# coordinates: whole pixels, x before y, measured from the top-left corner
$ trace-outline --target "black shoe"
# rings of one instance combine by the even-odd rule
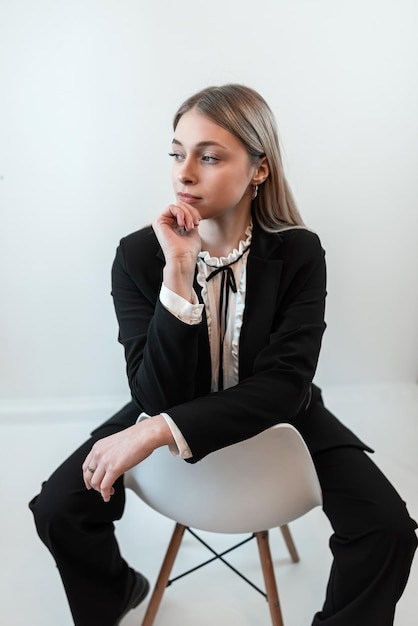
[[[144,600],[147,595],[149,591],[149,582],[144,576],[137,572],[133,572],[135,577],[133,586],[131,594],[127,604],[123,612],[120,616],[114,626],[119,626],[120,623],[129,611],[135,608]]]

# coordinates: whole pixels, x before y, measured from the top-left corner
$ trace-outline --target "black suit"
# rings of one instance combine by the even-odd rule
[[[123,480],[118,480],[110,503],[104,503],[98,493],[86,491],[81,478],[81,465],[94,440],[135,423],[141,410],[153,415],[165,410],[180,428],[193,453],[192,463],[221,447],[253,435],[278,422],[290,422],[299,429],[311,450],[323,491],[324,509],[335,531],[330,544],[335,558],[323,610],[314,617],[314,626],[390,626],[396,602],[405,584],[416,544],[415,525],[395,490],[364,453],[366,446],[324,407],[319,389],[312,385],[324,327],[325,273],[324,255],[317,236],[306,230],[296,229],[268,235],[255,224],[247,268],[246,304],[240,338],[239,383],[230,389],[210,394],[211,372],[206,321],[193,327],[178,320],[161,305],[159,297],[164,260],[153,231],[148,227],[122,240],[112,270],[112,289],[133,400],[93,433],[93,437],[57,469],[31,504],[39,534],[56,559],[77,626],[112,626],[125,605],[132,572],[121,557],[113,533],[113,521],[122,515],[124,504]]]
[[[208,334],[205,318],[201,325],[188,326],[169,313],[158,300],[164,262],[160,247],[151,228],[143,229],[122,240],[112,270],[112,290],[120,331],[119,338],[125,349],[128,377],[134,401],[109,421],[126,426],[133,423],[140,412],[144,411],[152,415],[165,411],[174,419],[191,447],[194,463],[216,449],[252,436],[278,422],[290,422],[300,430],[312,452],[347,445],[365,448],[364,444],[324,408],[318,389],[314,387],[311,400],[311,382],[315,372],[324,328],[325,284],[324,254],[316,235],[304,229],[295,229],[269,235],[255,224],[247,269],[246,304],[240,339],[239,364],[240,383],[236,387],[210,395],[211,373]],[[200,298],[200,287],[195,281],[195,290]]]

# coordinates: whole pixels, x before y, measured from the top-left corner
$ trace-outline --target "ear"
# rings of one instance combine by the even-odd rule
[[[252,180],[252,184],[259,185],[263,183],[268,177],[270,172],[268,162],[265,156],[261,158],[261,159],[255,170]]]

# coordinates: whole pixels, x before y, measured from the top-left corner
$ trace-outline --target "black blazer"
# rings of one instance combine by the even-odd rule
[[[354,434],[345,427],[324,407],[319,389],[311,384],[316,369],[324,328],[324,313],[326,289],[326,275],[324,253],[317,235],[305,229],[293,229],[272,234],[264,232],[255,222],[247,267],[246,303],[240,339],[239,358],[239,385],[216,393],[210,393],[211,377],[210,356],[206,318],[200,324],[191,326],[180,321],[163,307],[158,298],[162,280],[164,257],[152,228],[148,227],[136,232],[121,240],[112,269],[112,293],[119,326],[119,339],[125,350],[128,378],[133,400],[107,422],[128,426],[133,424],[141,411],[154,415],[166,411],[181,430],[193,453],[192,462],[196,462],[212,451],[252,436],[276,423],[289,422],[300,431],[312,452],[343,445],[367,448]],[[201,301],[200,287],[195,280],[195,289]]]

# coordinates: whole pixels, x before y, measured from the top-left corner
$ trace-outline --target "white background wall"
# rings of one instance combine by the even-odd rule
[[[319,233],[327,253],[329,278],[328,325],[317,379],[322,385],[414,381],[418,372],[418,40],[416,33],[418,10],[415,0],[267,0],[260,4],[249,0],[77,0],[2,0],[0,7],[0,398],[4,407],[23,401],[64,403],[69,399],[100,399],[127,395],[122,349],[117,343],[117,328],[110,296],[110,268],[119,238],[147,224],[171,199],[169,150],[172,114],[184,98],[210,83],[241,82],[260,90],[275,111],[282,139],[287,173],[306,222]]]

